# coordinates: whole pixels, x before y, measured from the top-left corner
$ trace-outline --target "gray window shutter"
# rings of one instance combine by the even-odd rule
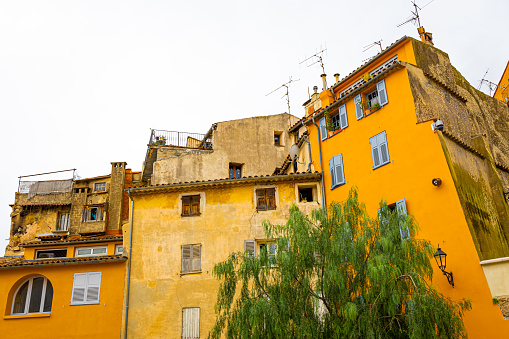
[[[385,164],[389,162],[389,156],[387,143],[386,132],[384,131],[378,135],[378,145],[381,158],[381,164]]]
[[[87,280],[87,285],[86,302],[89,303],[95,303],[95,302],[99,303],[100,289],[101,277],[102,273],[100,272],[94,272],[92,273],[88,273]]]
[[[188,272],[191,270],[192,250],[192,245],[182,245],[182,253],[181,270],[183,273]]]
[[[347,116],[346,105],[345,104],[340,107],[339,108],[339,115],[340,125],[341,129],[348,127],[348,121]]]
[[[245,240],[244,243],[244,249],[246,256],[254,257],[255,253],[255,240]]]
[[[334,160],[334,164],[335,170],[334,168],[335,176],[336,176],[335,181],[336,185],[344,184],[345,180],[344,175],[344,170],[343,165],[342,154],[338,155],[337,155],[333,158]]]
[[[356,114],[357,120],[363,118],[364,114],[364,112],[362,106],[362,97],[359,93],[359,95],[355,96],[354,100],[355,104]]]
[[[407,214],[406,202],[404,198],[401,200],[396,202],[396,209],[398,214],[401,215],[406,216]],[[400,232],[401,238],[402,240],[406,240],[410,238],[410,232],[407,224],[406,224],[401,223],[399,229],[400,227]]]
[[[199,244],[197,245],[193,245],[192,262],[192,271],[201,271],[201,245]]]
[[[79,303],[83,303],[85,300],[85,295],[87,279],[87,274],[85,273],[76,273],[75,275],[74,273],[73,288],[72,293],[71,304]]]
[[[327,137],[326,119],[325,117],[324,117],[319,120],[320,128],[321,139],[322,141],[326,139]]]
[[[329,160],[329,164],[331,176],[331,186],[333,189],[336,185],[335,179],[335,175],[334,171],[335,171],[334,161],[334,157]]]
[[[372,152],[373,166],[375,168],[379,167],[381,165],[380,158],[379,150],[378,145],[378,136],[375,136],[370,138],[370,143]]]
[[[97,208],[97,221],[102,221],[103,219],[103,208]]]
[[[378,95],[380,103],[380,106],[383,106],[388,103],[387,93],[386,92],[385,82],[386,81],[382,80],[381,81],[377,83],[377,87]]]

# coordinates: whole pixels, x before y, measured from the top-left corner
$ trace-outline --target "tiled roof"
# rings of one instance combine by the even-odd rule
[[[176,188],[186,186],[196,186],[201,185],[212,186],[224,184],[238,184],[255,181],[289,181],[294,180],[317,179],[321,178],[321,173],[317,171],[313,173],[305,172],[300,172],[288,174],[269,175],[250,176],[232,179],[229,178],[215,179],[200,181],[179,182],[167,184],[160,184],[143,186],[129,189],[132,193],[139,191],[145,191],[162,188]]]
[[[37,239],[24,243],[20,244],[20,246],[25,247],[30,247],[52,245],[60,244],[79,243],[90,243],[105,242],[122,241],[123,237],[122,235],[107,235],[103,236],[71,236],[51,241],[42,241]]]
[[[84,257],[62,258],[41,259],[31,260],[25,260],[21,258],[0,258],[0,269],[19,267],[45,266],[52,265],[68,265],[72,263],[79,264],[95,263],[104,262],[109,262],[124,261],[128,258],[121,255],[109,255],[107,256],[96,256]]]

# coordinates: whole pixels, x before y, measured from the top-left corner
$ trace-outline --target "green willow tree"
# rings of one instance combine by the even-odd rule
[[[466,336],[462,320],[463,312],[471,308],[469,300],[453,301],[436,291],[429,283],[432,278],[432,267],[430,261],[435,248],[427,241],[410,237],[403,241],[401,229],[407,227],[412,235],[416,234],[417,226],[411,217],[392,212],[384,202],[380,204],[379,218],[371,219],[367,214],[364,205],[358,202],[357,190],[352,189],[347,201],[342,204],[332,203],[328,209],[328,217],[324,218],[323,210],[315,210],[309,218],[295,206],[291,207],[289,221],[284,225],[264,224],[267,239],[275,239],[277,246],[276,255],[270,255],[264,250],[256,257],[247,252],[231,254],[227,260],[214,266],[214,275],[221,281],[216,306],[217,319],[208,338],[220,338],[223,333],[228,338],[454,338]]]

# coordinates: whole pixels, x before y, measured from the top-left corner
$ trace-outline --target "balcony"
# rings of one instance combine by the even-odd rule
[[[178,147],[190,148],[207,149],[212,149],[212,140],[210,137],[210,133],[205,134],[184,132],[173,131],[159,130],[152,129],[149,142],[149,145],[171,146]]]

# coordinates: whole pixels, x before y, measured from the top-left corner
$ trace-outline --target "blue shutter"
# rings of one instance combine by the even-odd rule
[[[335,186],[335,178],[334,169],[335,171],[334,162],[334,157],[329,160],[329,164],[331,176],[331,188],[334,188]]]
[[[320,126],[320,130],[321,138],[322,141],[326,139],[327,137],[326,119],[324,116],[323,118],[321,118],[319,122]]]
[[[381,164],[385,164],[389,162],[390,161],[387,143],[386,132],[384,131],[378,135],[378,143],[379,151],[381,159]]]
[[[405,199],[396,202],[396,210],[398,214],[402,216],[406,216],[407,215],[407,211]],[[410,232],[407,224],[401,223],[400,224],[399,228],[401,237],[402,240],[406,240],[410,238]]]
[[[359,93],[359,95],[355,96],[354,100],[355,104],[356,114],[357,120],[363,118],[364,114],[364,112],[362,106],[362,97]]]
[[[345,104],[340,107],[339,108],[339,115],[340,125],[341,129],[348,127],[348,122],[347,117],[346,106]]]
[[[373,166],[375,168],[379,167],[381,165],[380,158],[379,150],[378,145],[378,136],[375,136],[370,138],[370,143],[372,152]]]
[[[344,170],[342,156],[342,154],[341,154],[334,157],[334,164],[335,170],[334,170],[336,178],[335,181],[336,185],[340,185],[345,183]]]
[[[387,93],[386,92],[385,81],[383,80],[377,83],[377,85],[378,97],[380,102],[380,106],[383,106],[388,103]]]

